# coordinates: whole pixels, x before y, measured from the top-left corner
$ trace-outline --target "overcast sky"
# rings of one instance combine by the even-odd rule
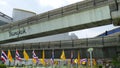
[[[0,0],[0,4],[1,8],[0,6],[0,11],[5,13],[6,14],[10,16],[12,16],[12,12],[13,8],[18,8],[27,10],[35,12],[38,14],[46,11],[61,7],[69,4],[81,1],[83,0]]]
[[[0,4],[1,8],[0,6],[0,12],[2,12],[12,17],[12,12],[13,8],[17,8],[27,10],[32,11],[38,14],[41,13],[45,12],[46,11],[61,7],[69,4],[81,1],[83,0],[0,0]],[[100,34],[106,31],[106,30],[110,30],[114,28],[117,28],[112,25],[106,25],[108,26],[104,26],[95,28],[87,29],[79,31],[72,32],[75,33],[78,37],[79,35],[79,38],[93,37],[98,35],[99,34]]]

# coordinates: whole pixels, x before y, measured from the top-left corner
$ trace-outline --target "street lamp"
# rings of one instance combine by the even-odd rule
[[[92,68],[92,54],[93,48],[90,48],[87,50],[90,54],[90,64],[91,68]]]

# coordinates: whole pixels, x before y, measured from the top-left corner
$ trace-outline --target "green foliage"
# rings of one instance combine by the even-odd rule
[[[95,68],[102,68],[104,66],[100,64],[101,65],[99,65]]]
[[[7,68],[6,65],[2,64],[0,64],[0,68]]]
[[[113,58],[112,63],[114,66],[120,66],[120,58],[116,57],[117,58]]]

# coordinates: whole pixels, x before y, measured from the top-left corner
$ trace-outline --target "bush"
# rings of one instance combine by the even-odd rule
[[[2,64],[0,64],[0,68],[7,68],[6,65]]]
[[[97,66],[100,68],[102,68],[102,65]]]
[[[115,68],[119,68],[120,66],[120,58],[118,57],[117,57],[113,59],[112,62],[112,63]]]

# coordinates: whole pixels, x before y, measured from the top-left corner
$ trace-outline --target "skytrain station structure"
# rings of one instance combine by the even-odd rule
[[[26,18],[21,20],[12,22],[12,23],[1,26],[0,27],[0,41],[1,47],[0,45],[1,50],[7,51],[9,48],[12,52],[12,56],[14,56],[15,52],[16,48],[17,49],[20,51],[20,55],[23,57],[22,53],[24,49],[28,52],[29,55],[32,59],[32,50],[35,50],[37,55],[41,58],[42,56],[42,52],[43,48],[45,51],[45,55],[48,55],[44,58],[50,59],[51,57],[52,50],[54,50],[56,59],[59,59],[61,54],[62,50],[64,50],[66,54],[66,58],[70,59],[71,52],[73,49],[74,53],[74,58],[78,57],[77,56],[77,51],[80,51],[81,58],[87,58],[89,57],[89,53],[87,51],[88,48],[94,48],[93,55],[94,58],[97,59],[111,59],[115,57],[120,56],[120,36],[119,34],[110,36],[105,36],[92,38],[80,39],[64,40],[48,42],[27,43],[15,44],[5,44],[8,43],[14,42],[18,41],[31,39],[35,38],[48,36],[51,35],[63,33],[71,31],[84,29],[101,26],[104,25],[112,24],[120,26],[120,0],[87,0],[85,1],[84,1],[73,4],[56,9],[37,15],[34,15],[31,17]]]

